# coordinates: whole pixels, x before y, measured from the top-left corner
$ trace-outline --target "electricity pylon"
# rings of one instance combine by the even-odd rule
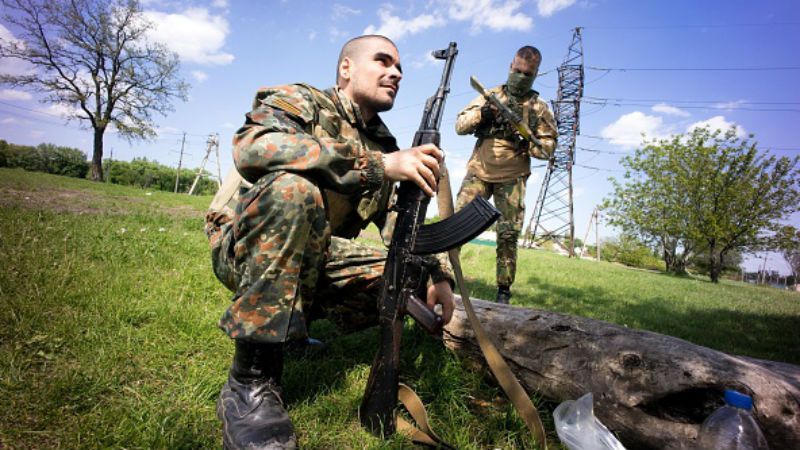
[[[523,247],[531,247],[535,244],[547,240],[551,240],[568,252],[570,256],[574,256],[574,223],[572,177],[572,168],[575,161],[575,145],[576,137],[579,133],[579,113],[584,84],[584,73],[581,28],[577,27],[574,31],[572,40],[565,60],[558,69],[559,83],[557,98],[552,104],[558,131],[558,144],[549,162],[523,242]]]

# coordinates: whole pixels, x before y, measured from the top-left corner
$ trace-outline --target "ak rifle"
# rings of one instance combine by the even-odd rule
[[[444,252],[462,245],[478,235],[487,228],[499,217],[500,213],[484,199],[479,197],[450,218],[433,224],[423,225],[430,198],[413,181],[402,181],[399,186],[396,204],[393,209],[398,213],[383,273],[383,286],[378,306],[379,312],[380,342],[370,373],[359,414],[361,423],[374,434],[387,437],[395,433],[397,428],[396,411],[398,402],[401,338],[407,313],[430,334],[440,334],[443,324],[441,316],[426,307],[427,284],[436,263],[431,255]],[[430,143],[440,146],[440,126],[453,67],[458,50],[455,42],[451,42],[448,48],[432,52],[433,57],[445,61],[441,82],[435,94],[427,100],[420,126],[413,139],[412,147]]]
[[[502,118],[510,123],[517,132],[521,139],[533,144],[538,147],[542,147],[541,143],[533,134],[527,124],[523,123],[522,118],[501,101],[495,94],[485,89],[483,85],[479,82],[475,76],[470,76],[470,85],[487,100],[491,104],[497,109]]]

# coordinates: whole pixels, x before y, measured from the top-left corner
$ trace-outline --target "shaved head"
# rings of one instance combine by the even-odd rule
[[[348,40],[343,46],[340,52],[337,63],[336,85],[341,85],[341,77],[339,70],[344,59],[347,58],[353,59],[357,55],[363,52],[366,47],[366,43],[374,39],[382,40],[392,45],[396,50],[398,46],[390,39],[382,35],[362,35]]]
[[[542,57],[541,52],[536,48],[532,46],[523,46],[516,52],[515,56],[521,59],[537,65],[537,66],[541,63]]]

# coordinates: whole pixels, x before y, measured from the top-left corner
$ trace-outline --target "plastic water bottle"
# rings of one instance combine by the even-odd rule
[[[725,405],[717,409],[703,422],[698,435],[698,450],[768,450],[767,442],[751,412],[753,404],[752,397],[733,390],[726,390],[724,394]]]

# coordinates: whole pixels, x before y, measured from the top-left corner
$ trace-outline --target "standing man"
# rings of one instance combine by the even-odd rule
[[[235,189],[221,189],[207,217],[207,233],[210,238],[215,275],[236,293],[218,325],[235,343],[235,353],[227,382],[220,395],[216,412],[223,425],[223,444],[226,449],[294,449],[298,444],[281,396],[280,383],[285,343],[307,339],[308,320],[322,315],[350,331],[377,324],[377,305],[386,253],[351,241],[371,222],[384,227],[395,181],[411,180],[430,196],[435,192],[443,153],[432,144],[401,150],[377,113],[392,109],[402,75],[399,53],[392,40],[379,35],[354,37],[343,46],[338,60],[336,86],[324,91],[301,83],[258,90],[251,112],[234,137],[234,163],[244,185],[236,198]],[[454,306],[450,271],[437,265],[426,295],[429,308],[441,303],[444,323],[450,320]],[[233,218],[225,213],[235,207]]]
[[[526,181],[530,174],[531,157],[545,160],[550,158],[556,146],[557,131],[554,118],[545,101],[539,98],[538,92],[531,89],[541,62],[541,53],[535,47],[525,46],[518,50],[510,66],[507,83],[489,90],[518,115],[540,142],[541,146],[523,140],[514,126],[504,119],[493,105],[480,96],[474,100],[457,115],[456,130],[458,135],[474,134],[477,139],[456,203],[457,211],[479,195],[487,199],[493,196],[495,205],[502,215],[497,224],[496,277],[498,289],[496,302],[507,304],[511,296],[510,288],[514,281],[516,269],[518,238],[522,228],[524,217]]]

